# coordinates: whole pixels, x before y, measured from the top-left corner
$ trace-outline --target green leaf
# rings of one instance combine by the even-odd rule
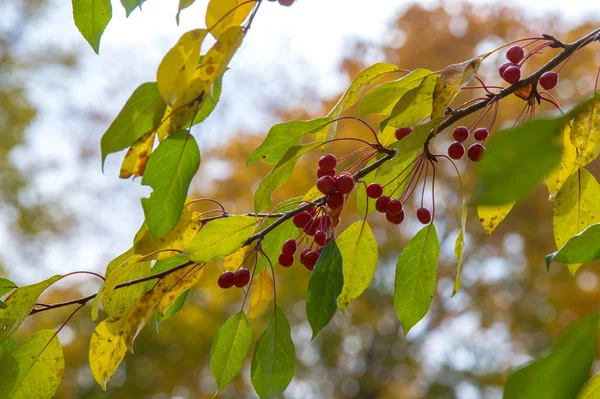
[[[141,5],[147,0],[120,0],[122,5],[126,11],[126,17],[128,17],[135,9],[139,7],[141,11]]]
[[[568,264],[580,264],[594,261],[595,260],[600,259],[600,223],[590,226],[579,234],[571,238],[556,252],[546,256],[546,263],[548,267],[552,261]]]
[[[101,37],[112,16],[112,8],[110,0],[72,0],[74,21],[81,34],[91,46],[98,55]]]
[[[241,248],[246,241],[254,232],[258,221],[256,218],[248,216],[231,216],[225,218],[213,220],[206,224],[192,240],[186,249],[189,259],[199,264],[206,263],[223,258]]]
[[[257,342],[255,347],[251,367],[251,378],[252,384],[260,399],[273,399],[279,396],[287,387],[293,378],[295,371],[295,350],[291,335],[291,330],[290,325],[282,309],[277,305],[266,330],[262,333]]]
[[[1,300],[0,301],[0,309],[5,309],[7,306],[5,302]]]
[[[64,373],[65,365],[63,352],[58,339],[53,330],[42,330],[31,336],[19,346],[0,360],[0,397],[15,399],[49,399],[54,397]]]
[[[533,362],[510,375],[505,386],[503,397],[507,399],[556,399],[575,398],[588,377],[596,354],[598,326],[598,315],[584,319],[572,324],[555,345],[550,355],[546,357]]]
[[[291,147],[268,175],[264,177],[255,193],[254,199],[255,209],[257,213],[270,206],[272,193],[278,188],[282,186],[291,176],[299,158],[304,154],[319,147],[322,144],[318,142],[305,145]]]
[[[515,127],[494,133],[489,140],[486,153],[480,164],[472,201],[479,205],[504,205],[522,199],[537,185],[542,182],[545,176],[557,166],[561,160],[563,151],[561,134],[564,123],[562,118],[555,119],[543,119],[527,121]]]
[[[439,75],[433,74],[425,77],[417,87],[409,91],[401,97],[392,110],[390,116],[381,122],[381,131],[387,126],[398,127],[404,127],[413,126],[423,119],[430,116],[432,111],[433,97],[434,88]]]
[[[597,374],[587,381],[579,393],[576,399],[596,399],[600,397],[600,374]]]
[[[108,154],[117,152],[129,147],[145,134],[155,129],[160,123],[166,107],[166,104],[160,95],[157,86],[155,82],[148,82],[141,85],[135,90],[127,101],[123,108],[102,137],[101,141],[102,163],[103,166]]]
[[[4,342],[0,343],[0,360],[4,358],[4,357],[18,347],[17,342],[14,336],[9,336]]]
[[[582,109],[575,109],[576,115],[573,121],[570,137],[572,144],[578,149],[577,164],[582,167],[588,164],[597,158],[600,153],[600,97],[593,101],[585,101],[581,103]]]
[[[178,11],[176,15],[176,21],[179,26],[179,19],[181,11],[186,8],[192,5],[195,1],[196,0],[179,0]]]
[[[185,303],[190,290],[187,290],[176,299],[171,306],[170,305],[162,316],[159,312],[155,310],[152,317],[151,323],[158,335],[160,324],[173,316],[179,312]]]
[[[357,221],[340,234],[336,242],[342,257],[343,277],[343,288],[337,300],[338,308],[343,311],[350,302],[362,294],[370,284],[375,273],[378,259],[377,244],[374,236],[369,225],[364,221]]]
[[[394,299],[394,306],[405,335],[409,332],[412,327],[425,316],[429,308],[435,289],[437,264],[440,252],[440,246],[435,226],[433,223],[419,230],[399,256],[396,267]]]
[[[41,293],[52,284],[62,278],[59,274],[40,282],[32,285],[23,286],[16,289],[6,298],[5,302],[7,306],[5,309],[0,309],[0,343],[4,341],[13,334],[27,317],[33,308]]]
[[[420,84],[425,77],[432,74],[431,70],[423,69],[416,69],[407,75],[397,80],[385,83],[368,92],[361,101],[357,109],[357,116],[361,116],[367,114],[389,115],[392,111],[395,105],[404,94],[420,85]]]
[[[198,169],[200,164],[200,154],[198,146],[193,136],[184,130],[171,135],[160,144],[150,157],[141,184],[150,186],[154,189],[149,198],[141,198],[148,228],[152,238],[160,237],[174,227],[180,219],[185,202],[186,196],[191,180]]]
[[[144,284],[134,284],[130,286],[118,289],[106,294],[103,299],[103,304],[105,312],[109,315],[113,315],[132,305],[138,298],[142,296],[145,291]],[[135,267],[132,267],[122,273],[116,272],[120,274],[115,280],[115,284],[119,284],[124,282],[133,280],[150,275],[151,265],[151,261],[145,261],[143,262],[138,262]],[[106,277],[110,277],[109,269],[107,267]],[[115,265],[114,263],[109,265],[109,267]]]
[[[5,278],[0,278],[0,298],[1,298],[6,294],[13,290],[13,289],[17,288],[16,284],[15,284],[11,281]]]
[[[306,306],[307,318],[311,326],[313,332],[312,339],[314,340],[321,329],[327,325],[336,312],[338,299],[344,283],[344,273],[342,267],[343,259],[335,240],[331,240],[324,248],[312,272],[309,280],[306,301]]]
[[[242,310],[233,316],[220,328],[215,337],[211,347],[210,364],[211,369],[219,390],[225,388],[239,373],[243,365],[244,360],[250,348],[252,340],[252,333],[247,316]]]
[[[467,210],[467,203],[463,197],[461,209],[459,215],[460,230],[455,243],[455,256],[457,260],[457,273],[454,284],[453,288],[453,292],[452,297],[456,294],[460,288],[461,284],[461,277],[463,266],[464,261],[463,256],[465,243],[464,238],[466,226]]]
[[[332,121],[332,118],[321,118],[313,120],[305,121],[295,120],[274,125],[269,131],[263,143],[249,154],[247,165],[261,161],[270,165],[275,165],[281,160],[290,148],[301,144],[301,140],[304,136],[315,133]]]

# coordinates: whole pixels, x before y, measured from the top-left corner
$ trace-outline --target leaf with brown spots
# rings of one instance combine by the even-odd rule
[[[146,165],[153,147],[155,137],[156,133],[154,131],[150,131],[135,141],[126,154],[121,166],[119,177],[125,179],[126,179],[132,176],[138,177],[143,175]]]
[[[514,202],[510,204],[497,206],[477,206],[477,212],[481,223],[485,231],[485,232],[489,237],[495,229],[505,218],[514,206]]]
[[[210,30],[210,32],[217,40],[229,27],[239,27],[249,15],[255,5],[255,2],[249,2],[246,0],[211,0],[208,5],[207,10],[205,15],[206,25]]]

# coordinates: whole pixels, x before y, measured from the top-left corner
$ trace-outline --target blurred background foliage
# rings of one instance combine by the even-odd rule
[[[469,213],[462,289],[450,299],[456,268],[453,250],[458,229],[459,183],[452,168],[441,161],[436,182],[436,222],[442,244],[436,295],[427,317],[404,338],[392,304],[393,275],[396,257],[419,226],[414,217],[399,227],[391,226],[377,213],[368,218],[378,240],[380,259],[375,280],[364,295],[356,300],[310,343],[311,331],[304,311],[308,272],[298,264],[289,269],[277,268],[277,296],[292,324],[297,353],[296,377],[284,395],[288,398],[399,398],[404,399],[501,398],[507,370],[547,351],[564,327],[581,316],[597,311],[600,289],[596,264],[584,265],[573,278],[557,264],[546,272],[543,255],[555,251],[551,222],[552,205],[543,186],[517,206],[491,237],[486,237],[472,208]],[[158,334],[148,325],[136,339],[134,356],[129,354],[104,393],[94,382],[87,364],[89,337],[95,327],[84,308],[61,333],[68,368],[56,398],[153,398],[212,398],[216,389],[209,370],[210,344],[217,330],[241,305],[242,293],[218,288],[216,281],[221,269],[217,264],[207,268],[201,284],[193,290],[181,312],[161,325]],[[378,54],[406,69],[423,68],[435,70],[470,58],[510,40],[550,33],[568,42],[596,28],[597,21],[576,26],[563,24],[559,17],[525,18],[519,10],[495,6],[477,7],[462,3],[459,8],[440,7],[425,9],[416,4],[408,8],[390,25],[387,43],[355,42],[349,47],[339,72],[351,79]],[[25,140],[25,130],[37,113],[23,84],[42,65],[53,63],[69,69],[76,63],[72,55],[49,50],[43,54],[29,54],[19,46],[19,32],[32,18],[41,18],[42,1],[15,2],[0,0],[0,9],[18,11],[20,24],[0,27],[0,209],[11,217],[3,232],[27,241],[34,234],[58,234],[68,222],[68,214],[58,221],[51,202],[24,200],[30,173],[11,162],[11,152]],[[204,153],[202,167],[193,184],[193,197],[216,197],[232,213],[251,210],[253,191],[269,169],[259,164],[245,168],[249,151],[260,143],[266,132],[241,132],[224,145]],[[592,92],[599,57],[597,46],[587,46],[564,67],[555,94],[563,106]],[[315,184],[318,153],[301,160],[293,178],[274,195],[278,201],[303,194]],[[295,109],[276,110],[278,120],[308,119],[325,115],[339,98],[313,98]],[[33,315],[16,336],[21,339],[39,329],[58,327],[70,312],[65,309]],[[249,380],[249,360],[241,375],[217,398],[253,398]],[[525,102],[514,96],[502,102],[496,127],[515,119]],[[479,74],[487,84],[501,84],[496,69],[504,61],[500,55],[486,59]],[[60,301],[82,295],[76,285],[65,285],[46,293],[44,303]],[[369,131],[357,123],[340,122],[338,135],[371,138]],[[472,164],[462,160],[459,164],[467,194],[473,183]],[[358,219],[352,198],[344,211],[341,229]],[[554,50],[548,49],[544,55],[531,58],[524,70],[536,70]],[[255,340],[265,326],[270,315],[268,311],[252,324]],[[331,151],[341,156],[356,147],[342,141],[331,146]],[[439,152],[445,152],[451,134],[441,134],[434,142]],[[467,90],[456,99],[457,105],[477,95]],[[556,111],[548,104],[538,108],[539,113]],[[598,177],[598,162],[589,167]],[[372,126],[378,126],[377,118],[367,119]],[[5,266],[14,276],[19,269]]]

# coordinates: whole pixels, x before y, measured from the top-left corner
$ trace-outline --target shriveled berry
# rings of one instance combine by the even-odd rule
[[[459,126],[454,130],[453,135],[454,140],[458,142],[463,142],[467,140],[469,136],[469,132],[470,133],[468,128],[464,126]]]
[[[407,136],[412,132],[412,128],[410,127],[404,127],[396,129],[395,134],[395,136],[398,141],[403,139],[403,138]]]
[[[388,202],[386,209],[386,213],[390,214],[391,215],[396,215],[400,214],[403,210],[403,205],[401,201],[399,200],[392,200]]]
[[[376,210],[380,212],[381,213],[386,213],[387,209],[387,206],[390,201],[390,197],[386,196],[382,196],[377,199],[375,206]]]
[[[519,63],[524,57],[525,53],[522,47],[517,45],[510,47],[506,54],[506,58],[510,61],[515,64]]]
[[[467,155],[472,161],[476,162],[480,161],[483,157],[485,153],[485,148],[482,144],[478,143],[475,143],[469,147]]]
[[[305,211],[303,211],[293,217],[293,224],[298,228],[303,228],[311,221],[312,217],[309,212]]]
[[[335,169],[328,170],[324,170],[320,168],[318,169],[317,170],[317,177],[320,178],[324,176],[329,176],[333,177],[337,174],[336,173]]]
[[[282,253],[288,255],[292,255],[296,252],[297,246],[295,239],[291,238],[287,240],[283,243],[282,249]]]
[[[517,66],[510,66],[504,71],[503,76],[504,80],[509,83],[512,84],[516,83],[520,80],[521,76],[521,69]]]
[[[326,154],[321,157],[318,163],[320,169],[325,170],[334,170],[337,165],[337,158],[332,154]]]
[[[327,240],[327,236],[324,230],[318,230],[315,234],[314,239],[317,244],[321,246],[325,245]]]
[[[405,217],[405,212],[403,211],[395,215],[389,214],[391,213],[386,213],[386,219],[390,222],[394,224],[401,224],[403,221]]]
[[[317,188],[324,194],[330,194],[334,192],[336,188],[336,182],[334,178],[330,176],[322,176],[324,177],[319,178],[317,182]]]
[[[448,154],[450,158],[457,160],[461,159],[464,155],[465,153],[465,149],[462,143],[455,141],[456,142],[452,142],[448,148]]]
[[[293,4],[295,0],[278,0],[278,1],[280,5],[289,7],[289,6],[293,5]]]
[[[380,184],[376,183],[373,183],[366,187],[366,193],[369,198],[377,199],[378,198],[383,194],[383,188]]]
[[[336,186],[338,191],[343,194],[347,194],[351,192],[352,192],[353,189],[355,184],[353,177],[348,174],[341,174],[337,179]]]
[[[240,288],[245,286],[249,283],[251,275],[251,274],[249,270],[244,268],[240,268],[235,272],[234,277],[234,283],[236,287]]]
[[[320,254],[318,251],[314,250],[310,250],[304,257],[304,261],[303,265],[309,270],[312,271],[319,258]]]
[[[328,194],[327,201],[327,205],[332,209],[338,209],[344,206],[344,198],[343,194],[336,192],[329,195]]]
[[[226,289],[231,288],[234,284],[234,273],[229,271],[227,271],[220,275],[218,279],[218,284],[220,288]]]
[[[484,141],[488,138],[489,134],[489,130],[486,128],[479,128],[475,130],[474,135],[475,140],[480,141]]]
[[[559,74],[553,71],[549,71],[542,74],[539,80],[540,85],[544,88],[544,89],[549,90],[553,89],[557,84],[559,80]]]
[[[422,207],[417,210],[417,219],[423,224],[429,224],[431,221],[431,213],[428,208]]]
[[[285,254],[286,253],[281,253],[278,258],[278,261],[280,265],[284,267],[288,267],[292,266],[294,262],[294,258],[293,255]]]
[[[311,251],[309,248],[306,248],[301,251],[300,257],[300,261],[303,265],[305,261],[305,257],[307,253]]]
[[[511,62],[504,62],[500,67],[498,71],[500,76],[500,77],[504,79],[504,77],[503,75],[506,69],[510,66],[514,66],[516,65]]]

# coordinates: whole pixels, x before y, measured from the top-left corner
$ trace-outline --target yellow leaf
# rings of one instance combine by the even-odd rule
[[[132,350],[134,340],[138,334],[151,317],[155,309],[166,294],[177,289],[182,282],[186,280],[187,275],[193,273],[199,266],[195,266],[178,270],[160,279],[153,289],[149,291],[137,300],[135,304],[119,313],[112,316],[101,322],[94,331],[91,338],[89,352],[89,362],[92,373],[97,382],[105,389],[108,381],[117,369],[124,357],[127,349]]]
[[[470,83],[475,77],[478,69],[484,57],[480,56],[458,64],[451,64],[443,70],[436,83],[433,94],[433,102],[431,118],[433,119],[442,118],[445,114],[447,108],[449,107],[456,96],[462,88]],[[436,133],[438,125],[436,123],[435,129]]]
[[[177,286],[170,290],[163,296],[158,305],[157,309],[162,317],[168,309],[177,299],[181,295],[186,291],[191,288],[198,283],[203,274],[203,268],[199,265],[195,265],[197,266],[189,270],[191,271],[180,278],[178,282]]]
[[[600,216],[600,203],[597,198],[600,198],[600,186],[592,174],[582,168],[578,172],[573,174],[564,184],[556,196],[554,203],[553,216],[553,226],[555,242],[559,249],[571,238],[593,224],[598,223]],[[579,264],[568,265],[571,274],[574,274],[580,266]]]
[[[320,192],[320,191],[315,185],[302,197],[301,201],[308,202],[313,201],[319,198],[324,195]]]
[[[159,141],[163,140],[168,136],[171,131],[177,131],[175,130],[171,130],[171,117],[173,113],[173,108],[167,104],[163,117],[159,126],[157,130],[157,137]]]
[[[505,218],[514,206],[514,203],[498,206],[478,206],[477,211],[480,221],[485,231],[488,236],[492,234],[495,229]]]
[[[251,319],[256,319],[262,314],[273,297],[274,283],[270,270],[264,269],[253,281],[253,287],[249,305],[248,316]]]
[[[211,0],[208,5],[205,17],[206,19],[206,25],[209,29],[211,34],[217,39],[229,28],[233,26],[238,27],[241,25],[248,16],[255,5],[255,2],[249,2],[246,0]]]
[[[578,169],[577,162],[577,150],[570,140],[570,126],[566,124],[563,133],[563,143],[564,151],[559,166],[549,173],[546,177],[546,182],[550,195],[548,200],[553,201],[556,195],[563,185],[566,180]]]
[[[465,242],[464,238],[465,234],[467,214],[467,203],[463,197],[461,209],[459,215],[460,229],[455,244],[455,256],[457,260],[458,267],[457,268],[457,273],[454,284],[452,296],[454,296],[459,290],[461,286],[461,278],[463,267],[464,260],[463,258]]]
[[[157,70],[157,83],[158,89],[162,97],[169,105],[173,105],[197,74],[197,67],[200,56],[200,48],[207,33],[207,29],[196,29],[183,34],[176,45],[165,55]]]
[[[598,157],[600,153],[600,98],[591,103],[586,111],[578,113],[574,119],[571,131],[571,141],[575,147],[580,151],[577,159],[578,166],[582,167],[588,164]]]
[[[224,73],[230,61],[240,45],[244,36],[244,32],[242,28],[238,26],[232,26],[225,31],[203,58],[198,70],[197,78],[204,82],[204,87],[209,88],[220,75]]]
[[[121,167],[119,177],[125,179],[126,179],[132,176],[137,177],[142,176],[143,174],[153,146],[156,133],[154,131],[150,131],[135,141],[126,154]]]
[[[223,263],[223,270],[228,271],[234,272],[243,265],[253,261],[253,258],[249,254],[254,250],[255,246],[254,244],[246,246],[240,248],[231,254],[224,258]]]

